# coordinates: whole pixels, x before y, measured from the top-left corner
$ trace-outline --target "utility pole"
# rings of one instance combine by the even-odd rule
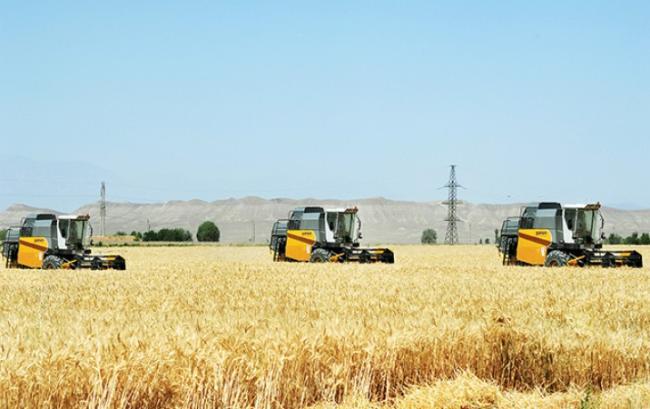
[[[251,243],[253,243],[254,245],[256,238],[256,229],[255,222],[256,221],[252,220],[252,236]]]
[[[101,236],[106,236],[106,191],[105,182],[102,182],[101,185],[100,196],[101,194],[100,207],[101,230]]]
[[[443,204],[448,206],[448,217],[444,220],[448,222],[445,238],[445,244],[454,245],[459,243],[457,223],[462,221],[457,216],[457,206],[459,203],[457,195],[457,189],[462,186],[456,181],[456,165],[451,165],[450,176],[448,184],[444,186],[449,190],[447,201],[443,202]]]

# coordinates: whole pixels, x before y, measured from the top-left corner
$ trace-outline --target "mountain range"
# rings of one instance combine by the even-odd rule
[[[445,239],[447,208],[441,201],[427,202],[398,201],[381,198],[371,198],[352,200],[304,199],[300,200],[280,198],[276,199],[265,199],[257,197],[236,198],[210,202],[195,200],[147,204],[108,202],[107,206],[106,233],[141,231],[180,227],[195,233],[199,224],[207,220],[213,221],[219,226],[223,243],[242,243],[249,242],[264,243],[268,240],[273,222],[278,219],[287,217],[289,210],[299,206],[315,205],[327,207],[358,207],[365,244],[390,243],[418,243],[423,229],[432,228],[436,230],[440,242]],[[504,218],[519,215],[521,204],[484,204],[462,203],[457,212],[463,221],[457,225],[461,242],[478,242],[480,238],[494,240],[494,230],[499,228]],[[623,235],[635,232],[650,232],[650,210],[623,210],[605,207],[603,211],[606,222],[605,230],[608,234],[612,232]],[[16,203],[0,213],[0,229],[20,223],[21,218],[31,213],[46,212],[59,213],[55,210],[36,208]],[[96,234],[99,234],[99,203],[91,203],[81,207],[73,213],[90,215]]]

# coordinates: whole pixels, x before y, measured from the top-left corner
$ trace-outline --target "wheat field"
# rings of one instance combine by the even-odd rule
[[[396,246],[396,265],[319,265],[272,263],[265,247],[194,247],[120,248],[129,268],[126,272],[0,270],[0,407],[77,408],[332,408],[338,406],[348,408],[645,408],[650,406],[650,270],[556,269],[503,267],[493,246]],[[650,260],[650,249],[640,249],[646,260]]]

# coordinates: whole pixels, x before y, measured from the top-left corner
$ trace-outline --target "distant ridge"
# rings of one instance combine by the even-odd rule
[[[251,241],[253,234],[253,221],[255,225],[255,238],[257,243],[266,243],[273,222],[279,218],[286,218],[290,210],[300,205],[318,205],[328,207],[359,206],[365,243],[418,243],[423,228],[432,227],[438,231],[439,237],[444,236],[446,208],[441,201],[417,202],[392,200],[381,197],[342,200],[336,199],[298,199],[282,198],[266,199],[254,196],[231,198],[208,202],[201,200],[177,201],[149,204],[109,202],[107,213],[107,229],[108,233],[139,231],[145,231],[149,225],[155,230],[167,227],[180,227],[188,229],[194,234],[201,221],[214,220],[221,229],[223,243],[239,243]],[[462,242],[469,242],[471,228],[471,242],[478,242],[479,238],[494,240],[494,230],[499,228],[503,219],[519,214],[520,204],[474,204],[465,202],[460,208],[459,213],[464,222],[459,224],[459,234]],[[607,233],[628,234],[634,231],[650,232],[650,210],[626,210],[604,208]],[[34,208],[24,204],[14,204],[0,214],[0,227],[18,224],[22,217],[30,213],[47,212],[58,213],[54,210]],[[99,223],[99,203],[92,203],[83,206],[73,213],[90,214],[95,226]]]
[[[61,213],[51,209],[39,208],[34,207],[23,204],[14,204],[9,207],[4,211],[0,213],[0,227],[4,228],[9,226],[18,224],[24,216],[33,213],[50,213],[59,214]]]

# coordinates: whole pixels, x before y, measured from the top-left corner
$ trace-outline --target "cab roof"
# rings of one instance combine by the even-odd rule
[[[25,217],[29,219],[42,220],[81,220],[86,221],[90,219],[90,217],[88,214],[84,215],[59,215],[47,213],[41,213],[39,214],[31,214]]]
[[[293,212],[312,213],[358,213],[358,207],[346,208],[329,208],[317,207],[298,207],[293,210]]]
[[[87,215],[60,215],[58,218],[62,220],[81,220],[86,221],[90,219],[90,216],[86,214]]]
[[[556,202],[541,202],[537,203],[533,203],[525,207],[535,207],[539,209],[560,209],[564,208],[569,209],[579,209],[596,210],[600,209],[601,205],[599,202],[590,204],[563,204]]]

